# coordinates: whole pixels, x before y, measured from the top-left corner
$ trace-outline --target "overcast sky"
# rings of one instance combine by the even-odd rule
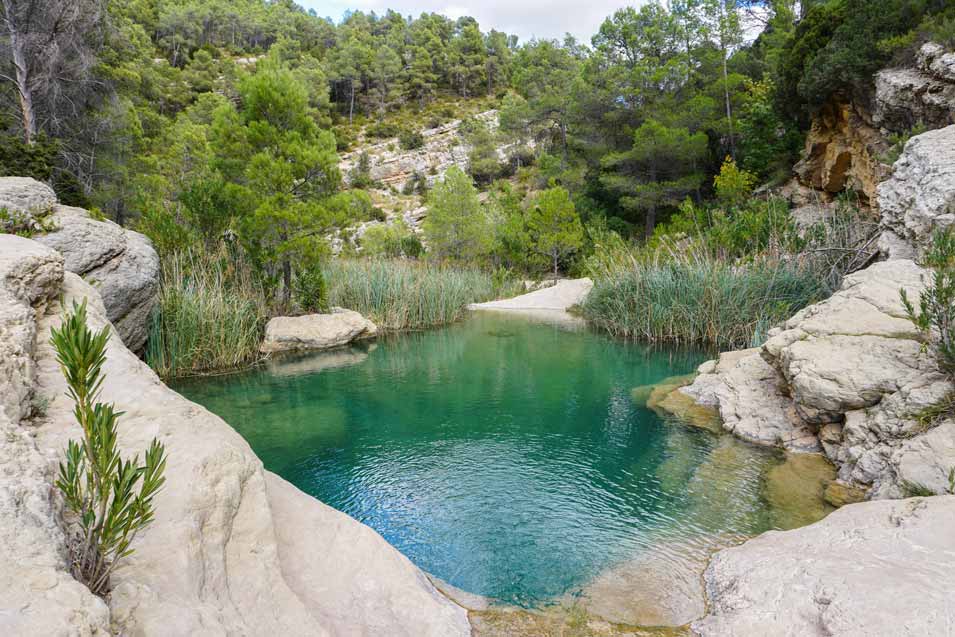
[[[297,0],[307,8],[314,8],[319,15],[339,21],[347,9],[383,13],[389,8],[406,15],[417,16],[424,12],[436,12],[455,18],[469,14],[476,18],[484,31],[494,29],[519,36],[522,42],[534,37],[562,39],[567,31],[588,45],[591,38],[603,20],[617,9],[630,5],[640,5],[640,0],[629,2],[606,0],[486,0],[480,2],[470,2],[460,0]]]

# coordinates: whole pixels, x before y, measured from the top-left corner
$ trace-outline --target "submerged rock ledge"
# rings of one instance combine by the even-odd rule
[[[58,521],[58,499],[52,487],[55,464],[69,438],[78,436],[61,374],[46,335],[60,321],[59,295],[67,305],[88,299],[91,328],[110,324],[98,292],[79,277],[63,270],[63,256],[39,243],[12,235],[0,235],[0,427],[5,435],[0,442],[0,545],[4,558],[0,574],[0,633],[7,635],[192,635],[196,634],[461,636],[471,634],[466,611],[440,594],[421,571],[371,529],[307,495],[265,469],[244,440],[221,419],[172,391],[116,337],[109,343],[102,398],[124,412],[119,428],[124,454],[135,454],[157,436],[168,450],[167,483],[156,499],[157,519],[136,539],[135,552],[116,570],[107,603],[73,580],[67,569],[65,540]],[[45,415],[30,418],[34,400],[50,401]]]

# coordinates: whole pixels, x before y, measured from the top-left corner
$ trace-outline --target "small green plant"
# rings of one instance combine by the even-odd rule
[[[31,403],[32,415],[36,417],[43,417],[47,414],[50,404],[50,397],[36,393],[33,398]]]
[[[49,211],[38,210],[31,213],[27,212],[12,210],[0,206],[0,232],[14,234],[28,239],[39,233],[46,233],[55,230],[56,226]]]
[[[400,133],[399,138],[400,147],[404,150],[413,150],[421,148],[424,146],[425,142],[424,138],[420,131],[414,130],[405,130]]]
[[[293,297],[298,308],[302,311],[308,313],[328,313],[330,309],[328,303],[326,283],[321,268],[317,265],[312,265],[301,269],[297,272],[293,282]]]
[[[890,165],[895,163],[901,155],[907,142],[912,138],[927,132],[928,128],[924,123],[920,122],[909,130],[902,133],[893,133],[888,136],[888,140],[891,144],[888,150],[880,156],[882,162]]]
[[[738,167],[734,159],[727,155],[722,166],[720,172],[714,179],[714,186],[717,196],[721,203],[730,206],[735,206],[740,204],[750,197],[758,179],[756,175]]]
[[[368,188],[373,187],[375,183],[371,176],[371,162],[369,152],[363,151],[359,156],[358,162],[351,170],[349,174],[350,185],[355,188]]]
[[[117,424],[122,412],[117,412],[112,404],[97,402],[105,379],[103,369],[110,332],[108,326],[94,334],[87,326],[86,300],[64,316],[60,329],[52,329],[51,341],[68,387],[68,394],[75,404],[74,415],[82,430],[82,439],[68,442],[65,462],[60,463],[56,486],[63,495],[67,507],[76,517],[80,530],[71,546],[71,569],[74,577],[87,585],[94,594],[105,595],[109,590],[110,575],[121,559],[134,553],[130,547],[138,533],[154,519],[153,499],[164,483],[165,448],[156,438],[152,441],[141,463],[138,455],[131,460],[124,460],[119,453]]]
[[[904,289],[900,289],[900,296],[908,317],[923,336],[925,343],[929,343],[935,334],[938,338],[937,349],[939,368],[955,380],[955,232],[949,229],[935,231],[931,245],[924,258],[924,265],[932,270],[932,281],[920,293],[917,309]]]

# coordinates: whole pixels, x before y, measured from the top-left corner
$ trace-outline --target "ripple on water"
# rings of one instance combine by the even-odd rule
[[[697,351],[655,349],[617,342],[585,330],[573,332],[512,317],[481,314],[450,328],[381,339],[376,346],[286,359],[246,374],[180,383],[180,392],[226,418],[249,442],[268,467],[303,490],[371,526],[426,571],[460,589],[515,605],[534,606],[564,599],[581,604],[611,621],[632,624],[683,624],[700,613],[700,573],[711,551],[770,528],[800,523],[820,513],[804,513],[818,484],[808,477],[805,489],[782,488],[796,476],[812,476],[812,467],[781,468],[782,457],[709,432],[667,421],[632,399],[631,390],[691,371],[705,357]],[[764,476],[776,475],[776,488]]]

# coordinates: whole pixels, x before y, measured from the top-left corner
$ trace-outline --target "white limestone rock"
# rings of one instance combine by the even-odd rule
[[[700,404],[718,407],[724,428],[740,438],[756,444],[783,447],[790,451],[813,452],[821,450],[815,432],[797,414],[792,401],[785,393],[785,382],[778,372],[763,359],[758,348],[721,354],[718,360],[701,366],[700,373],[691,385],[677,390],[689,396]]]
[[[919,51],[916,65],[912,67],[883,69],[875,75],[875,91],[872,116],[873,122],[878,126],[899,133],[905,132],[919,123],[935,129],[955,123],[955,54],[934,43],[925,43]]]
[[[64,255],[66,270],[82,276],[100,292],[109,319],[126,345],[134,352],[141,352],[148,337],[150,316],[158,299],[160,264],[158,256],[151,243],[144,235],[124,228],[110,221],[92,219],[84,209],[57,205],[52,218],[56,227],[55,231],[35,237],[38,241],[53,248]]]
[[[702,637],[761,637],[768,635],[783,637],[888,637],[950,634],[955,613],[955,534],[955,496],[847,504],[818,523],[791,531],[766,533],[739,546],[717,553],[704,575],[709,603],[707,616],[691,625],[694,633]]]
[[[63,276],[63,259],[57,252],[33,241],[13,235],[0,235],[0,635],[109,635],[109,613],[106,605],[69,574],[64,535],[57,522],[57,505],[52,488],[56,464],[53,457],[38,448],[33,429],[25,419],[32,415],[34,401],[38,399],[34,391],[36,366],[34,356],[37,337],[36,318],[58,292]]]
[[[879,247],[890,258],[912,258],[925,252],[935,230],[950,227],[955,220],[955,124],[914,137],[905,145],[903,153],[895,164],[893,175],[878,186],[878,199],[882,217],[881,226],[883,234]]]
[[[930,357],[922,355],[920,336],[905,314],[899,291],[904,288],[912,299],[917,299],[927,272],[911,261],[897,260],[879,263],[846,277],[840,290],[827,300],[804,309],[786,322],[783,330],[770,338],[763,346],[763,356],[784,376],[797,411],[804,420],[821,424],[839,421],[845,412],[875,405],[886,395],[897,391],[908,382],[935,369]]]
[[[343,346],[355,340],[374,337],[377,333],[377,326],[357,312],[336,307],[328,314],[313,314],[295,317],[277,317],[270,320],[266,327],[266,333],[259,350],[264,353],[297,350],[322,350]]]
[[[0,177],[0,209],[6,210],[7,214],[21,221],[28,221],[49,212],[57,202],[56,194],[49,186],[34,179],[23,177]],[[0,232],[9,230],[4,222],[0,219]]]

